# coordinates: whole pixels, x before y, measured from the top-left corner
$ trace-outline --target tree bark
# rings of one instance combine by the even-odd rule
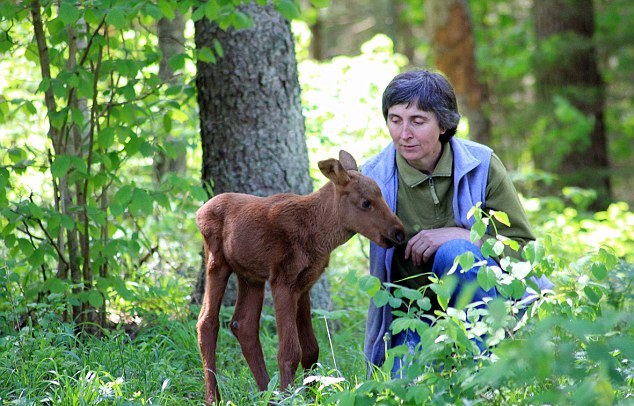
[[[222,46],[224,55],[214,65],[198,61],[196,82],[198,91],[203,159],[202,177],[204,184],[212,186],[214,195],[225,192],[240,192],[263,196],[285,192],[304,194],[312,192],[312,183],[308,170],[308,160],[293,39],[289,23],[272,6],[262,7],[251,4],[238,8],[252,16],[254,24],[252,28],[237,30],[231,28],[224,32],[217,24],[203,20],[196,22],[196,48],[208,47],[214,50],[213,41],[218,40]],[[321,278],[314,290],[329,297],[325,278]],[[204,286],[201,273],[194,296],[195,301],[202,297]],[[224,303],[231,306],[235,300],[235,292],[227,291]]]
[[[567,154],[553,161],[551,152],[540,154],[535,157],[539,168],[559,174],[561,185],[572,185],[596,190],[599,198],[590,208],[596,210],[605,209],[611,200],[611,188],[604,117],[605,86],[598,68],[597,57],[593,41],[594,29],[594,13],[592,0],[534,0],[534,21],[537,40],[537,47],[534,66],[537,86],[537,94],[543,114],[550,114],[554,111],[553,98],[557,95],[563,97],[582,113],[593,120],[594,124],[588,136],[589,140],[572,141]],[[560,138],[542,140],[543,151],[554,151],[556,144],[567,141]]]
[[[171,85],[182,84],[182,79],[173,72],[168,63],[171,57],[186,52],[185,43],[185,20],[183,16],[180,12],[176,11],[173,19],[162,18],[157,24],[157,30],[159,46],[162,56],[159,66],[159,77],[164,85]],[[171,134],[162,134],[163,142],[170,144],[179,152],[176,156],[172,158],[164,151],[158,149],[153,162],[154,178],[156,182],[160,182],[165,175],[171,172],[179,174],[183,174],[186,170],[186,163],[187,157],[185,148],[177,148],[183,142]]]
[[[490,121],[483,110],[484,88],[479,79],[475,53],[475,44],[473,32],[473,24],[469,6],[466,0],[426,0],[427,16],[426,20],[435,67],[445,74],[454,86],[460,109],[468,120],[470,137],[479,142],[486,143],[490,142]]]

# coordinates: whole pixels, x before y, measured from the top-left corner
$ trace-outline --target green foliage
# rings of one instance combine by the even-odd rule
[[[193,213],[208,194],[198,183],[199,161],[190,154],[186,174],[166,176],[159,184],[151,180],[151,159],[159,150],[174,158],[182,149],[196,150],[196,118],[192,85],[194,60],[212,63],[224,55],[220,45],[172,57],[168,65],[185,79],[179,84],[161,84],[157,72],[161,56],[151,26],[161,17],[172,18],[176,10],[187,14],[193,2],[97,2],[90,9],[76,2],[41,2],[52,76],[43,80],[28,4],[0,3],[0,71],[10,73],[0,77],[0,259],[0,403],[94,404],[201,404],[204,388],[193,313],[188,307],[193,275],[200,263]],[[522,260],[504,260],[502,271],[481,267],[477,283],[484,288],[496,286],[507,300],[495,300],[485,310],[469,305],[467,296],[453,308],[448,305],[453,279],[432,280],[425,292],[383,284],[368,276],[368,242],[358,236],[333,253],[328,274],[333,291],[333,311],[315,311],[314,323],[321,349],[320,366],[287,392],[277,390],[275,373],[269,390],[258,394],[253,378],[227,325],[232,309],[224,309],[218,356],[221,390],[229,404],[490,404],[624,404],[633,396],[632,349],[632,286],[634,255],[634,215],[625,203],[614,204],[604,212],[586,213],[591,196],[584,190],[568,188],[557,198],[528,199],[525,203],[540,240],[524,249]],[[379,109],[381,88],[407,63],[393,52],[390,40],[380,35],[364,46],[358,57],[342,57],[320,64],[305,59],[308,29],[300,32],[300,67],[311,165],[345,147],[362,162],[389,141]],[[473,3],[475,13],[488,27],[477,35],[489,45],[477,48],[484,74],[500,101],[493,113],[495,137],[515,133],[529,139],[534,114],[516,103],[529,88],[527,80],[531,43],[524,7],[514,8],[501,1]],[[390,349],[388,362],[368,379],[362,350],[368,301],[407,309],[392,330],[416,329],[423,337],[424,348],[412,356],[412,367],[403,379],[390,378],[389,366],[404,348]],[[58,275],[60,257],[68,261],[69,246],[60,247],[58,238],[73,230],[89,242],[92,268],[107,267],[107,274],[96,272],[90,283]],[[216,16],[225,27],[249,26],[249,17],[231,12],[240,1],[208,1],[194,11],[191,19]],[[108,329],[95,328],[96,336],[80,333],[78,325],[62,319],[75,306],[106,307]],[[269,372],[276,369],[277,338],[271,308],[265,308],[260,333]],[[555,293],[542,295],[526,310],[517,298],[530,286],[527,278],[544,274],[557,283]],[[632,136],[629,103],[611,104],[608,124],[626,136]],[[614,24],[616,6],[629,10],[619,1],[603,2],[599,24],[626,37],[628,24]],[[503,213],[485,213],[475,208],[474,238],[508,220]],[[82,138],[81,148],[59,150],[48,132],[51,128],[73,140],[73,129],[94,136]],[[91,40],[72,69],[68,69],[71,26],[81,38]],[[66,212],[55,204],[64,178],[75,198],[86,186],[86,201],[75,200]],[[514,248],[511,241],[498,234],[484,243],[486,255],[499,256]],[[628,54],[613,43],[607,56],[619,55],[614,81],[625,76]],[[427,292],[433,291],[443,307],[433,315],[422,313],[432,307]],[[573,111],[562,101],[559,116],[576,121]],[[292,16],[298,3],[276,2]],[[481,356],[474,341],[483,342],[492,353]],[[46,92],[52,93],[57,109],[47,109]],[[464,255],[457,263],[467,267],[474,259]],[[71,99],[84,99],[90,115]],[[526,156],[511,149],[520,164]],[[168,134],[181,139],[175,144],[167,142]],[[82,17],[89,28],[80,31]],[[617,144],[629,146],[625,136]]]
[[[376,306],[390,305],[397,308],[406,303],[407,312],[393,311],[397,317],[390,328],[393,334],[407,329],[415,331],[421,336],[420,348],[406,358],[409,365],[404,377],[390,379],[390,373],[394,358],[408,354],[405,346],[388,349],[385,365],[373,372],[374,379],[357,385],[349,390],[335,390],[329,400],[349,404],[465,404],[483,402],[495,404],[541,403],[556,404],[616,404],[632,396],[634,375],[630,362],[634,345],[634,321],[631,314],[633,304],[631,290],[634,267],[622,261],[610,248],[604,247],[571,263],[569,269],[558,269],[552,254],[540,240],[524,248],[525,267],[523,262],[502,262],[503,273],[483,265],[477,281],[484,290],[496,286],[501,296],[482,307],[476,307],[477,303],[453,307],[446,306],[453,291],[450,279],[436,280],[417,291],[386,283],[382,287],[376,278],[368,276],[360,280],[359,288],[372,296]],[[555,278],[559,272],[556,294],[540,295],[528,308],[519,300],[527,287],[536,287],[526,278],[543,274]],[[436,293],[442,308],[431,315],[427,312],[430,308],[423,295],[429,287]],[[477,208],[472,212],[477,219],[476,224],[489,225],[492,217],[506,220],[501,213],[483,213]],[[473,259],[462,257],[455,261],[463,266],[473,266]],[[485,343],[485,352],[481,353],[475,342]]]

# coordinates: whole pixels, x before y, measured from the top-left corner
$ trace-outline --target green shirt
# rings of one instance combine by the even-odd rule
[[[446,143],[436,167],[430,176],[410,166],[404,158],[397,153],[396,158],[399,179],[397,196],[396,213],[404,225],[407,241],[420,231],[446,227],[455,227],[454,215],[452,201],[454,190],[452,169],[453,165],[453,154],[450,143]],[[508,227],[498,222],[494,222],[499,234],[517,241],[522,246],[535,238],[514,186],[504,166],[498,157],[494,153],[490,162],[486,192],[486,204],[485,211],[493,210],[506,212],[512,226]],[[431,271],[431,262],[417,267],[411,259],[404,259],[405,244],[400,244],[395,250],[392,265],[392,282],[416,289],[429,283],[426,276],[409,278],[414,275],[427,274]],[[507,247],[504,254],[520,259],[521,253]],[[489,227],[489,232],[493,232],[493,228]]]

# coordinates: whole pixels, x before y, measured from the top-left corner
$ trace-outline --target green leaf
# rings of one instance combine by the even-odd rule
[[[174,71],[176,71],[182,69],[185,65],[186,58],[186,54],[185,53],[181,53],[173,56],[169,58],[168,62],[168,66]]]
[[[376,307],[382,307],[388,303],[390,296],[389,292],[386,290],[379,290],[373,297],[373,301]]]
[[[481,221],[476,221],[472,227],[470,233],[470,238],[472,242],[478,241],[478,240],[482,239],[486,232],[486,225]]]
[[[105,150],[109,148],[114,144],[115,138],[115,129],[112,127],[107,127],[100,131],[98,135],[97,142],[100,147]]]
[[[589,285],[583,289],[585,294],[591,302],[597,304],[600,300],[603,295],[603,292],[598,287]]]
[[[49,291],[56,294],[65,293],[68,286],[68,284],[60,279],[56,277],[50,277],[41,285],[41,291],[45,292]]]
[[[190,186],[189,191],[194,198],[198,201],[202,203],[206,202],[209,198],[205,189],[200,186]]]
[[[67,25],[72,25],[76,23],[80,16],[80,12],[74,4],[70,2],[62,2],[59,8],[59,18]]]
[[[452,295],[455,290],[457,283],[457,279],[454,274],[441,280],[440,282],[432,284],[429,287],[436,293],[438,302],[442,309],[446,310]]]
[[[497,242],[498,241],[492,238],[487,238],[483,243],[482,248],[481,246],[481,251],[485,258],[496,257],[497,255],[494,249],[495,246]]]
[[[542,261],[545,255],[545,248],[543,244],[539,241],[530,241],[523,249],[524,256],[527,260],[533,264],[538,263]]]
[[[61,218],[61,222],[62,226],[66,229],[70,229],[71,230],[75,228],[75,222],[73,218],[67,215],[62,215]]]
[[[170,200],[167,194],[165,193],[155,193],[154,198],[155,201],[162,207],[169,211],[171,211],[171,205]]]
[[[232,24],[236,30],[243,29],[250,29],[253,25],[253,20],[249,15],[244,13],[240,11],[235,11],[232,16]]]
[[[388,294],[388,304],[394,309],[399,309],[403,302],[402,299],[398,298]]]
[[[516,278],[522,280],[526,278],[530,273],[532,269],[531,264],[528,262],[518,262],[513,264],[512,263],[512,268],[510,273]]]
[[[421,292],[415,289],[413,289],[405,287],[399,287],[395,293],[396,294],[398,294],[398,296],[406,298],[413,301],[418,300],[423,298],[423,296]]]
[[[619,261],[619,257],[614,253],[609,251],[605,248],[600,248],[598,254],[600,262],[601,261],[606,264],[607,269],[611,269],[614,268]]]
[[[130,156],[134,155],[139,152],[143,141],[140,137],[134,136],[127,142],[124,148],[124,151]]]
[[[71,157],[66,155],[57,155],[51,166],[51,173],[54,178],[61,178],[67,174],[71,164]]]
[[[96,289],[93,289],[88,292],[88,301],[91,306],[96,307],[100,307],[103,305],[104,301],[102,296],[100,292]]]
[[[74,107],[71,111],[72,119],[73,123],[79,127],[81,128],[84,124],[84,115],[82,111]]]
[[[510,222],[507,214],[504,212],[492,210],[490,212],[491,216],[497,220],[499,222],[507,226],[508,227],[510,227]]]
[[[131,202],[129,206],[132,213],[136,213],[140,211],[148,215],[153,213],[153,199],[146,190],[138,188],[133,190]]]
[[[33,115],[37,114],[37,110],[33,103],[30,101],[26,101],[22,104],[29,115]]]
[[[26,158],[26,153],[23,149],[15,147],[14,148],[10,148],[8,151],[9,157],[12,163],[17,163]]]
[[[497,278],[494,271],[490,267],[484,266],[479,269],[477,276],[478,283],[482,288],[483,290],[487,291],[495,287],[497,282]]]
[[[468,251],[458,256],[460,266],[464,273],[468,271],[473,267],[475,260],[474,254],[472,252]]]
[[[429,311],[431,308],[431,301],[429,297],[424,297],[421,299],[417,300],[417,305],[421,310],[425,311]]]
[[[600,281],[606,278],[607,276],[607,268],[605,264],[603,263],[596,263],[596,262],[591,265],[591,271],[595,278]]]
[[[214,39],[213,42],[214,49],[216,54],[221,58],[224,56],[224,51],[222,46],[220,42],[216,39]]]
[[[70,158],[72,165],[78,172],[82,174],[86,174],[87,172],[87,162],[79,157],[75,156],[71,156]]]
[[[170,20],[173,20],[175,16],[175,8],[174,3],[173,5],[171,1],[165,0],[159,0],[158,5],[159,8],[164,17],[165,17]]]
[[[208,0],[204,7],[204,14],[210,21],[214,21],[217,19],[220,8],[219,7],[216,0]]]
[[[371,275],[363,275],[359,280],[359,288],[363,291],[367,293],[368,295],[373,296],[380,290],[381,286],[379,279]]]
[[[44,263],[44,251],[42,247],[38,247],[38,248],[34,250],[32,254],[30,255],[28,260],[29,264],[33,267],[38,267]]]
[[[300,17],[300,13],[298,8],[296,4],[291,0],[280,0],[277,6],[278,11],[287,19],[290,20],[296,19]]]
[[[123,207],[127,206],[132,198],[133,187],[130,185],[124,185],[117,191],[113,197],[112,204],[116,204]]]
[[[511,295],[512,297],[517,300],[521,299],[524,294],[526,290],[526,285],[521,280],[517,280],[517,279],[510,283]]]
[[[217,60],[215,56],[211,50],[207,47],[202,47],[204,48],[199,49],[197,54],[198,58],[198,60],[206,63],[210,63],[214,64],[218,61]]]
[[[171,114],[167,113],[163,115],[163,121],[162,119],[163,124],[163,128],[166,133],[171,133],[172,129],[172,121]]]
[[[122,29],[125,25],[126,21],[124,12],[119,8],[114,8],[108,12],[105,19],[107,24],[111,25],[118,29]]]

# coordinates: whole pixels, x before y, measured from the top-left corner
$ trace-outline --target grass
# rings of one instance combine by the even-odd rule
[[[539,308],[533,321],[494,349],[495,361],[485,360],[475,361],[471,353],[446,337],[462,337],[465,329],[446,318],[434,327],[432,338],[445,337],[444,341],[427,346],[419,364],[412,368],[416,376],[408,380],[390,380],[379,369],[374,379],[367,379],[362,349],[368,296],[361,291],[356,269],[367,269],[353,261],[364,261],[366,256],[339,251],[334,253],[329,274],[335,311],[329,313],[315,312],[313,322],[320,347],[320,365],[313,373],[314,385],[306,386],[298,379],[289,391],[279,392],[276,361],[277,343],[275,323],[270,307],[265,307],[262,319],[261,338],[268,370],[272,378],[269,390],[259,393],[236,340],[227,328],[222,328],[219,336],[218,367],[220,388],[224,405],[324,405],[338,402],[342,405],[377,404],[545,404],[630,405],[634,396],[634,372],[632,368],[634,337],[632,284],[634,273],[631,234],[600,243],[603,248],[585,254],[588,246],[574,239],[585,235],[589,223],[556,218],[546,223],[545,232],[553,242],[546,247],[555,254],[543,258],[539,269],[551,267],[558,286],[556,295]],[[204,405],[204,383],[195,327],[197,309],[186,308],[186,284],[167,285],[157,308],[143,302],[131,307],[139,312],[152,308],[154,313],[146,314],[139,329],[130,334],[124,328],[102,331],[99,337],[75,332],[73,325],[59,321],[60,309],[54,304],[30,304],[15,290],[1,291],[0,324],[0,405]],[[506,322],[505,312],[491,312],[490,326]],[[17,329],[28,309],[37,324]],[[631,213],[618,211],[608,225],[631,217]],[[231,309],[223,309],[221,317],[226,325],[231,317]],[[562,231],[561,223],[570,224],[578,229]],[[336,321],[326,328],[325,316]],[[600,219],[595,222],[601,226],[608,221]],[[357,250],[358,246],[349,246],[345,249]],[[630,230],[614,227],[624,233]]]
[[[196,333],[194,312],[187,312],[187,318],[160,316],[147,321],[133,338],[122,329],[103,331],[101,337],[74,333],[71,325],[61,322],[53,314],[45,315],[38,327],[25,327],[16,334],[0,337],[0,404],[23,405],[39,404],[62,405],[121,404],[202,405],[204,398],[204,383]],[[276,363],[277,340],[274,319],[265,308],[261,337],[268,369],[272,377],[271,390],[260,393],[240,351],[239,344],[227,328],[221,329],[219,340],[218,369],[222,394],[228,404],[242,405],[263,404],[270,402],[281,404],[310,404],[314,402],[315,393],[298,382],[295,392],[279,392],[276,387],[277,380]],[[362,376],[366,373],[362,354],[363,328],[359,323],[343,323],[337,332],[330,330],[330,337],[323,316],[316,316],[314,323],[321,350],[320,361],[324,364],[315,371],[316,375],[337,378],[343,376]],[[224,310],[223,315],[227,321],[231,314]],[[335,362],[340,371],[335,370]]]

